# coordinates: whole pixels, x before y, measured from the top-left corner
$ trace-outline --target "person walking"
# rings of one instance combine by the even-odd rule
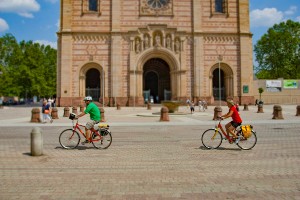
[[[41,122],[46,123],[47,123],[47,120],[49,120],[51,124],[53,121],[53,119],[51,117],[51,108],[47,101],[48,100],[44,100],[43,102],[42,109],[43,121]]]
[[[195,105],[193,101],[191,101],[190,104],[190,109],[192,115],[194,113],[194,109]]]

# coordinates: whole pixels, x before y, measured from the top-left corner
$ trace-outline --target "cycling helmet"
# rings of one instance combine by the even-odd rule
[[[92,101],[92,97],[90,96],[86,96],[84,99],[84,101]]]

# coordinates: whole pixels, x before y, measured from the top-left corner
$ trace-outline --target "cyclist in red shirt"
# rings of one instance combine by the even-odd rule
[[[232,119],[233,120],[225,125],[226,131],[229,136],[229,134],[233,135],[233,138],[237,138],[236,134],[234,132],[235,128],[236,128],[242,124],[242,120],[239,114],[233,101],[231,100],[227,100],[227,105],[229,108],[229,112],[221,117],[224,119],[231,117]]]

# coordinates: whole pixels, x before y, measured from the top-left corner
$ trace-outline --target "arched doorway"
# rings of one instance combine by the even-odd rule
[[[163,60],[159,58],[152,58],[145,63],[143,69],[143,88],[145,101],[150,101],[151,103],[151,99],[154,103],[159,103],[164,100],[169,100],[171,99],[170,74],[170,69],[168,64]]]
[[[213,96],[215,100],[225,100],[226,98],[225,89],[224,72],[221,68],[220,71],[220,80],[219,77],[219,70],[217,67],[213,72]]]
[[[100,96],[101,92],[100,93],[101,84],[100,77],[100,73],[97,69],[93,68],[90,68],[86,73],[86,92],[86,96],[92,96],[93,100],[98,101],[99,101]]]

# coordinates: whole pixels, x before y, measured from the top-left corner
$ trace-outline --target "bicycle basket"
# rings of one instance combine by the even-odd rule
[[[69,119],[74,120],[76,116],[76,114],[72,113],[70,113],[69,118]]]
[[[250,125],[242,125],[241,127],[244,138],[250,138],[252,134],[252,128],[254,128]]]

